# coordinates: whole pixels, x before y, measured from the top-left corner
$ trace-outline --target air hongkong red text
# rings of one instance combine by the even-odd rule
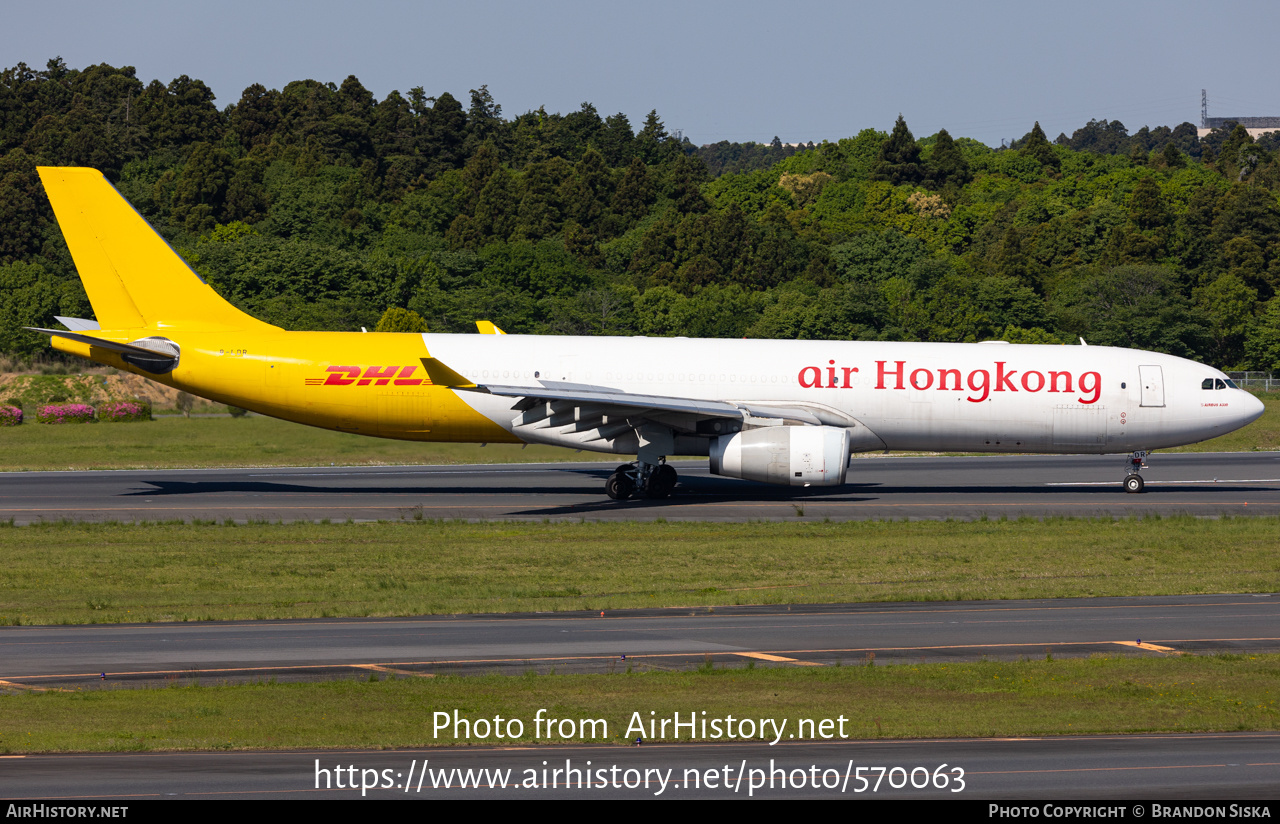
[[[1092,404],[1098,401],[1101,391],[1101,378],[1098,372],[1085,372],[1076,377],[1071,371],[1022,371],[1007,368],[1007,362],[995,361],[994,370],[974,369],[963,375],[960,369],[932,368],[909,369],[904,361],[876,361],[877,369],[876,389],[905,389],[908,384],[917,391],[933,390],[970,392],[966,400],[976,403],[986,401],[993,392],[1041,392],[1073,394],[1080,393],[1076,400],[1083,404]],[[851,388],[851,375],[859,371],[858,367],[837,367],[832,359],[827,367],[807,366],[799,370],[798,381],[802,388]]]

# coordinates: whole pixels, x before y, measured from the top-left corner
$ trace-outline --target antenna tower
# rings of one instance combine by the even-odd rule
[[[1207,91],[1202,88],[1201,101],[1201,128],[1208,128],[1207,122],[1208,118],[1207,113]]]

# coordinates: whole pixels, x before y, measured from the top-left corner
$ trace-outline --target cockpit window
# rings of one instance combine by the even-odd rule
[[[1215,389],[1220,390],[1226,388],[1226,383],[1221,379],[1216,379],[1215,384]]]
[[[1228,388],[1237,389],[1239,388],[1231,379],[1227,379],[1225,382]]]
[[[1214,378],[1207,378],[1202,381],[1201,386],[1202,390],[1212,390],[1214,386]]]

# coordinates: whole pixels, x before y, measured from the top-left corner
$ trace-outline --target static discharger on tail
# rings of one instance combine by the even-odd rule
[[[95,169],[42,167],[39,171],[97,319],[60,318],[67,331],[40,329],[56,349],[141,375],[195,395],[299,423],[373,436],[424,441],[539,443],[636,457],[610,475],[605,489],[610,498],[669,497],[678,483],[668,455],[706,455],[713,474],[791,486],[843,485],[852,452],[879,450],[1053,453],[1126,453],[1125,490],[1142,492],[1144,460],[1151,450],[1206,440],[1242,427],[1260,416],[1264,406],[1213,368],[1163,354],[1107,347],[821,341],[717,340],[507,335],[489,321],[477,321],[479,334],[287,332],[239,311],[206,285]]]

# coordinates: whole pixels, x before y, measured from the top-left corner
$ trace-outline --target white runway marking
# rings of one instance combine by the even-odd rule
[[[1280,479],[1216,479],[1188,480],[1145,480],[1146,485],[1201,484],[1242,484],[1265,483],[1280,483]],[[1121,482],[1051,482],[1044,485],[1051,486],[1110,486],[1119,485]]]

